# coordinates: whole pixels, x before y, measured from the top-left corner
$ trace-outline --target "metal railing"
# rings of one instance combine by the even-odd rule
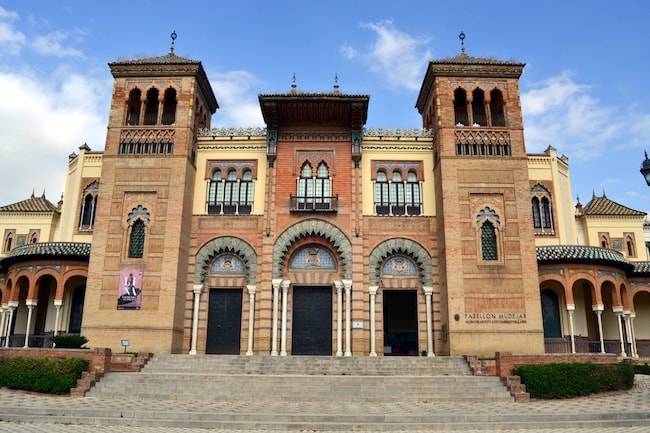
[[[334,196],[296,196],[290,195],[290,211],[306,212],[336,212],[338,209],[338,195]]]

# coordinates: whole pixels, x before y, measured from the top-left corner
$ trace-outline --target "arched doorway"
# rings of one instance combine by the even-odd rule
[[[552,289],[546,289],[542,291],[541,297],[542,311],[543,324],[544,338],[561,338],[562,334],[558,296]]]

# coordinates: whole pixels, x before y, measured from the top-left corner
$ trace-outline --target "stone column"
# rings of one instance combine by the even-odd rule
[[[599,334],[601,353],[605,353],[603,333],[602,318],[602,314],[604,310],[604,305],[600,304],[595,304],[597,305],[592,305],[592,309],[595,313],[597,317],[597,319]]]
[[[620,351],[620,356],[625,357],[627,356],[625,349],[625,343],[623,335],[622,324],[623,306],[613,306],[613,311],[615,314],[617,319],[617,323],[620,343],[621,353]]]
[[[191,344],[190,355],[196,355],[197,353],[198,324],[199,320],[200,302],[200,296],[202,292],[203,284],[194,284],[193,287],[193,308],[192,325]]]
[[[6,330],[6,334],[5,347],[9,347],[9,342],[11,335],[11,325],[13,321],[13,316],[17,307],[18,307],[18,302],[16,301],[9,301],[8,306],[9,310],[9,314],[7,319]]]
[[[248,332],[248,343],[246,355],[249,356],[253,356],[253,345],[254,327],[255,305],[255,299],[256,285],[247,285],[248,292],[249,296],[249,309]]]
[[[377,356],[376,349],[376,321],[375,317],[376,311],[376,297],[378,289],[378,286],[369,286],[370,304],[370,352],[369,356]]]
[[[278,343],[278,317],[279,295],[279,289],[282,279],[273,279],[272,282],[273,295],[272,308],[272,329],[271,356],[277,356],[278,354],[277,341]]]
[[[1,305],[0,306],[0,337],[5,337],[6,329],[6,320],[8,309],[8,308],[7,304],[3,304]],[[4,346],[4,344],[1,345]]]
[[[345,294],[345,356],[347,357],[352,356],[351,347],[351,296],[352,280],[342,280],[344,286]]]
[[[431,357],[435,356],[433,345],[432,312],[432,306],[431,301],[432,299],[433,287],[429,286],[423,286],[423,290],[425,295],[426,313],[427,339],[427,356]]]
[[[36,307],[38,301],[33,299],[29,299],[25,301],[28,309],[28,314],[26,327],[25,336],[24,348],[28,348],[29,346],[29,340],[31,323],[33,311],[34,307]]]
[[[337,344],[336,356],[343,356],[342,347],[342,337],[343,315],[343,308],[342,295],[343,283],[340,281],[334,281],[335,286],[337,299],[337,337],[336,346]]]
[[[626,334],[627,341],[630,343],[630,355],[634,358],[638,357],[637,356],[635,349],[634,344],[632,337],[631,326],[631,317],[630,319],[631,311],[629,310],[624,310],[623,313],[625,322]]]
[[[54,336],[57,336],[60,326],[60,314],[61,308],[63,304],[63,300],[59,300],[55,299],[53,303],[54,303],[55,308],[56,312],[55,319],[54,332]]]
[[[290,286],[291,282],[288,280],[283,280],[281,285],[282,291],[282,312],[281,325],[282,323],[281,332],[281,341],[280,356],[287,356],[286,344],[287,330],[287,316],[288,290]]]
[[[569,325],[571,344],[571,353],[575,354],[576,352],[575,346],[574,319],[575,304],[567,304],[566,307],[568,313],[569,319]]]
[[[629,316],[630,324],[631,340],[632,344],[632,348],[634,355],[635,358],[639,358],[637,344],[636,337],[635,333],[634,320],[636,316],[635,312],[631,312]]]

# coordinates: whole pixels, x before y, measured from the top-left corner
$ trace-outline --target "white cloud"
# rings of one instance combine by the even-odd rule
[[[83,58],[83,53],[79,50],[69,47],[64,46],[63,42],[68,41],[68,35],[60,31],[56,31],[44,36],[38,36],[31,42],[31,46],[38,54],[59,57],[76,57]]]
[[[259,80],[249,72],[245,71],[231,71],[229,72],[212,74],[210,81],[218,101],[220,108],[213,117],[212,127],[251,127],[264,125],[259,106],[257,95],[252,89],[258,86]]]
[[[376,37],[366,53],[359,52],[371,71],[375,72],[386,80],[390,87],[399,88],[415,91],[419,90],[421,83],[422,73],[431,57],[430,51],[421,49],[429,42],[429,39],[416,38],[395,28],[391,20],[386,20],[376,23],[366,23],[361,26],[374,32]],[[357,50],[352,47],[345,47],[341,48],[344,55],[356,54]]]
[[[345,44],[340,47],[340,50],[343,55],[346,59],[350,60],[358,56],[358,51],[353,47],[349,44]]]
[[[13,27],[10,22],[14,21],[18,18],[18,14],[7,11],[0,6],[0,54],[15,56],[19,54],[26,41],[26,36]]]

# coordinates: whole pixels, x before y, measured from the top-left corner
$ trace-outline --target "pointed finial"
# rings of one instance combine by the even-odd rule
[[[334,86],[334,93],[338,94],[339,92],[338,75],[339,74],[335,73]]]
[[[576,199],[577,201],[578,206],[580,203],[580,199],[578,194]]]
[[[170,52],[172,55],[174,52],[174,42],[177,37],[177,35],[175,31],[173,31],[170,36],[172,41],[171,43],[171,47]]]
[[[460,35],[459,33],[459,38],[461,41],[461,54],[465,54],[464,41],[465,37],[466,37],[463,31],[461,31]]]
[[[603,189],[603,196],[601,197],[606,198],[607,198],[605,191],[605,189]]]
[[[292,78],[291,93],[294,94],[297,92],[296,87],[296,75],[294,71]]]

